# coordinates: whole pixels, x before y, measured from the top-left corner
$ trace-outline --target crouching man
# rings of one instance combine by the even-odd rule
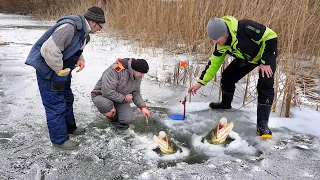
[[[131,101],[139,108],[141,109],[143,116],[150,117],[150,112],[147,108],[145,103],[140,93],[140,87],[142,79],[149,69],[148,63],[143,59],[123,58],[125,59],[120,58],[106,70],[103,72],[102,76],[97,83],[91,93],[92,100],[94,104],[101,113],[106,117],[112,120],[111,122],[119,129],[125,130],[129,128],[129,124],[133,123],[133,111],[130,105]]]

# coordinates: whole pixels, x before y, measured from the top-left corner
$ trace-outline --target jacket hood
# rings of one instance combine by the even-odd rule
[[[67,16],[61,17],[61,18],[57,20],[57,23],[61,21],[66,21],[68,22],[73,21],[77,29],[77,30],[81,30],[83,27],[84,25],[85,27],[84,21],[85,23],[84,19],[85,20],[83,15],[69,15],[71,16]]]

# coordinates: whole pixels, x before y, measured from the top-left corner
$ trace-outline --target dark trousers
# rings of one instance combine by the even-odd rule
[[[37,71],[37,77],[40,94],[41,94],[42,102],[45,108],[47,123],[51,142],[55,144],[62,144],[69,139],[69,133],[73,132],[76,128],[75,118],[74,117],[73,108],[74,96],[70,87],[71,85],[71,73],[68,75],[63,77],[59,76],[55,73],[52,74],[50,79],[44,79]]]
[[[234,93],[235,89],[235,85],[238,81],[255,68],[258,66],[255,64],[247,63],[243,65],[244,60],[238,59],[234,59],[227,67],[223,72],[222,74],[221,85],[223,92],[230,93]],[[273,76],[268,78],[265,73],[263,78],[261,72],[260,70],[259,72],[259,78],[257,87],[258,95],[258,103],[262,104],[271,105],[272,105],[274,96],[274,74],[276,69],[276,65],[275,63],[270,65],[273,72]]]

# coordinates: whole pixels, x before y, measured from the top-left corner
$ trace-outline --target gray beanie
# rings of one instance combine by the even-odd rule
[[[221,37],[227,33],[228,33],[228,29],[226,24],[219,18],[211,18],[208,23],[207,25],[207,29],[208,37],[211,39],[215,40]]]
[[[97,7],[93,7],[89,8],[84,14],[84,17],[88,20],[98,23],[102,23],[101,24],[105,23],[105,19],[104,12],[101,8]]]

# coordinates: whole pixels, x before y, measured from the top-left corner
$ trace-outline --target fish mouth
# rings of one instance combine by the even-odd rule
[[[173,141],[169,139],[164,131],[160,131],[159,134],[159,136],[154,135],[154,139],[158,146],[161,152],[161,153],[166,154],[172,154],[176,152],[177,152],[178,148]]]
[[[228,123],[226,117],[225,119],[224,117],[220,119],[219,122],[216,127],[207,134],[206,138],[209,143],[214,144],[224,144],[229,135],[232,130],[234,125],[233,122]]]

